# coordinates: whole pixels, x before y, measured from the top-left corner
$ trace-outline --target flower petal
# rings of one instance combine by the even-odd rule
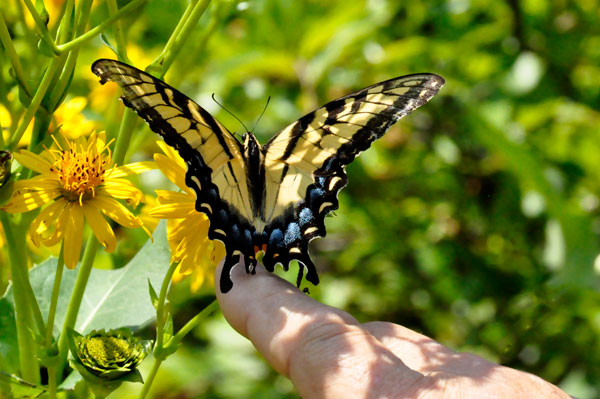
[[[56,225],[54,226],[54,230],[49,235],[44,233],[41,237],[41,241],[43,245],[48,246],[53,246],[62,240],[64,236],[69,214],[68,213],[68,203],[66,200],[60,199],[63,203],[62,209],[56,221]]]
[[[21,150],[13,154],[15,159],[22,165],[29,169],[39,173],[49,173],[52,166],[52,164],[45,159],[41,157],[41,156],[27,150]]]
[[[57,234],[56,228],[57,224],[54,223],[63,211],[67,204],[66,200],[61,199],[55,202],[54,202],[44,209],[40,213],[33,221],[28,230],[33,243],[38,247],[39,247],[44,236],[50,231],[55,235]],[[59,234],[62,236],[62,230]]]
[[[102,187],[97,190],[97,194],[106,193],[108,196],[120,199],[125,199],[128,204],[136,206],[143,200],[143,193],[129,181],[122,179],[112,179],[112,178],[105,181]]]
[[[85,218],[97,239],[105,247],[107,252],[112,253],[116,246],[116,238],[112,228],[96,208],[89,206],[84,206],[83,211]]]
[[[156,143],[157,145],[163,152],[166,155],[173,161],[182,169],[186,170],[187,168],[185,161],[183,159],[175,149],[162,140],[157,140]]]
[[[11,200],[6,206],[2,207],[3,210],[9,213],[17,213],[26,212],[37,208],[53,200],[61,195],[61,191],[57,187],[51,188],[39,188],[28,186],[30,178],[27,180],[19,181],[15,183],[15,189],[13,192]]]
[[[155,154],[154,157],[156,163],[158,167],[161,171],[171,182],[175,184],[181,189],[191,194],[193,193],[191,189],[187,186],[185,180],[186,170],[185,165],[180,165],[174,160],[164,155],[160,154]]]
[[[113,198],[99,195],[92,199],[88,200],[88,204],[94,207],[110,218],[123,226],[132,228],[141,227],[142,223],[140,219],[134,216],[128,209]]]
[[[68,215],[65,231],[64,248],[64,255],[65,265],[70,269],[74,269],[78,263],[81,250],[83,231],[83,226],[84,218],[82,208],[77,202],[72,202],[67,205],[67,209],[65,211]]]
[[[150,161],[146,161],[142,162],[138,162],[112,168],[112,169],[106,172],[112,178],[117,178],[137,174],[156,169],[158,165],[154,162]]]
[[[187,204],[166,204],[164,205],[158,205],[151,208],[148,212],[149,215],[156,218],[165,219],[180,219],[188,217],[192,214],[197,212],[194,207]]]
[[[179,203],[183,203],[190,204],[193,208],[195,205],[196,199],[195,195],[191,195],[186,193],[170,191],[171,190],[164,190],[159,189],[155,190],[157,195],[157,199],[160,204]]]

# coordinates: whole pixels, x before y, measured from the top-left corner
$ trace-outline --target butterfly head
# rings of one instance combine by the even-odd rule
[[[243,143],[244,155],[247,160],[258,159],[260,158],[261,150],[261,145],[253,134],[248,132],[243,135]]]

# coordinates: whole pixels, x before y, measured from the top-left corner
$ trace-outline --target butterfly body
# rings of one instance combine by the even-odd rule
[[[347,184],[345,168],[361,152],[369,148],[372,142],[382,136],[392,124],[433,97],[444,83],[443,78],[433,74],[408,75],[379,83],[333,101],[295,121],[262,146],[251,132],[246,133],[240,141],[206,111],[186,96],[160,80],[131,66],[112,60],[97,60],[91,70],[101,77],[101,83],[115,80],[123,89],[124,104],[136,111],[170,145],[176,148],[187,164],[186,184],[196,192],[196,209],[210,218],[209,238],[223,241],[227,253],[220,281],[220,289],[227,293],[232,287],[229,271],[244,257],[247,272],[254,272],[257,251],[264,251],[262,262],[270,272],[279,263],[287,270],[291,261],[296,260],[301,263],[297,282],[299,286],[305,271],[307,280],[314,284],[319,283],[317,271],[308,253],[308,244],[313,238],[326,236],[324,217],[338,207],[337,192]]]

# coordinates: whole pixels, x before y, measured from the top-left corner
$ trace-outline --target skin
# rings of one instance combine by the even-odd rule
[[[296,287],[258,266],[255,275],[247,275],[242,264],[232,270],[233,289],[224,295],[217,289],[217,298],[225,318],[239,333],[248,338],[274,369],[291,380],[300,395],[305,399],[346,398],[397,398],[424,399],[477,398],[548,399],[571,398],[565,392],[536,376],[490,362],[472,354],[455,352],[430,338],[396,324],[378,321],[361,324],[348,313],[320,303],[299,291]],[[217,270],[216,287],[221,269],[222,263]]]

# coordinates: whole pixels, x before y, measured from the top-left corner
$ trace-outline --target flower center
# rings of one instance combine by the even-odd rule
[[[62,185],[63,196],[70,201],[81,201],[94,196],[96,187],[104,183],[105,175],[106,170],[111,167],[110,152],[107,157],[99,154],[94,146],[90,145],[86,149],[81,146],[80,151],[76,151],[76,144],[73,143],[68,150],[61,150],[54,153],[55,160],[51,169],[58,177]]]
[[[95,337],[91,338],[86,342],[85,349],[90,358],[94,359],[97,363],[99,365],[103,367],[110,367],[131,357],[131,349],[128,341],[122,338],[107,336],[100,337]]]

